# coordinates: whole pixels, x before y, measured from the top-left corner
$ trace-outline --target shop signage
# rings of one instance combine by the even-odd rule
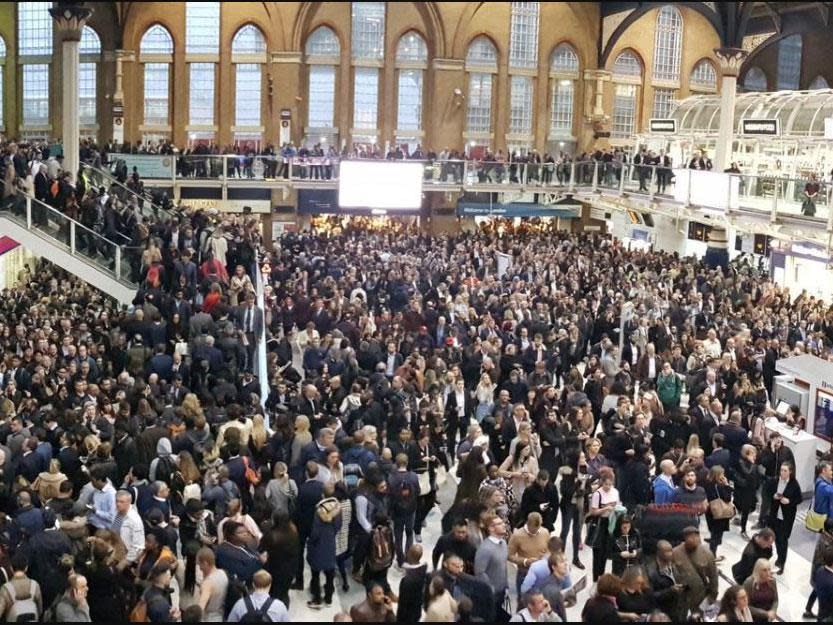
[[[653,118],[649,120],[650,132],[660,134],[675,134],[677,131],[676,120],[672,118]]]
[[[780,124],[778,119],[741,119],[741,134],[748,136],[780,136]]]

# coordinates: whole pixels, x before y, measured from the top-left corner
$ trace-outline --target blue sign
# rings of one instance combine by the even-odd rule
[[[459,202],[457,208],[458,215],[465,216],[486,216],[512,218],[519,217],[555,217],[565,219],[579,218],[581,205],[577,203],[573,208],[562,205],[546,205],[530,203],[494,203],[490,204],[469,202]]]

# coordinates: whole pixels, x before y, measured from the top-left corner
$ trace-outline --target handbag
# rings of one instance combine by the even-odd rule
[[[247,482],[253,486],[257,486],[261,481],[259,472],[249,465],[248,457],[243,456],[243,461],[245,468],[245,477]]]
[[[430,475],[428,471],[425,471],[417,474],[419,483],[419,491],[420,496],[428,495],[431,491]]]
[[[735,506],[732,502],[727,502],[718,496],[716,499],[709,501],[709,509],[713,518],[717,520],[731,519],[736,515],[737,511]]]
[[[814,507],[814,498],[813,498],[805,517],[805,528],[811,532],[818,533],[823,530],[827,519],[827,514],[823,514],[815,512]]]

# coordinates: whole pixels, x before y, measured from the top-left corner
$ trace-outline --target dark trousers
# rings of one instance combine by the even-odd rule
[[[335,570],[331,569],[323,572],[325,576],[324,599],[326,603],[331,603],[334,592],[334,582]],[[320,571],[312,570],[311,573],[311,578],[310,589],[313,601],[317,603],[321,602]]]
[[[710,536],[708,540],[710,550],[715,556],[717,553],[717,549],[722,543],[722,537],[725,532],[721,530],[717,531],[714,530],[710,530]]]
[[[792,528],[783,520],[772,517],[769,521],[769,525],[775,533],[776,563],[776,568],[783,568],[785,563],[788,551],[788,543]]]
[[[309,536],[308,532],[303,531],[299,531],[299,541],[300,549],[298,563],[298,567],[295,580],[298,586],[303,587],[304,585],[304,577],[303,573],[304,569],[304,552]]]
[[[386,594],[391,593],[391,588],[387,578],[388,569],[384,569],[380,571],[372,571],[366,566],[363,578],[365,586],[367,586],[372,582],[376,582],[382,586]]]
[[[562,501],[561,507],[562,515],[562,527],[560,537],[566,548],[566,544],[567,536],[572,525],[573,534],[572,536],[573,558],[577,560],[582,531],[582,526],[577,505],[567,502],[566,504]]]
[[[393,525],[395,548],[396,557],[398,565],[402,566],[405,557],[405,553],[409,550],[413,543],[415,513],[411,513],[410,515],[402,517],[393,516]],[[404,550],[403,547],[403,533],[404,535]]]
[[[353,562],[352,569],[353,573],[358,574],[361,570],[366,560],[370,544],[370,538],[369,534],[359,527],[356,536],[353,554]]]
[[[597,581],[605,571],[609,553],[609,541],[610,537],[607,528],[607,519],[602,518],[601,525],[596,542],[592,549],[593,557],[592,568],[593,578],[593,582]]]
[[[425,495],[421,496],[418,499],[417,511],[414,523],[414,531],[417,536],[421,535],[422,526],[426,518],[435,505],[436,499],[436,494],[434,490]]]

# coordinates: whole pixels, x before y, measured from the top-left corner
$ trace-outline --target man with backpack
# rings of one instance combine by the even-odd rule
[[[11,558],[13,574],[10,580],[0,588],[0,621],[5,622],[32,621],[39,621],[43,610],[43,603],[39,583],[27,577],[28,560],[24,553],[18,551]]]
[[[261,569],[252,576],[253,591],[238,600],[232,608],[228,616],[228,622],[289,622],[289,617],[287,609],[283,602],[270,596],[270,589],[273,577],[266,571]]]
[[[386,595],[394,602],[398,601],[398,597],[393,593],[387,578],[388,571],[393,562],[394,556],[394,541],[389,518],[385,512],[377,511],[374,517],[373,526],[370,533],[370,545],[364,569],[364,583],[367,588],[374,583],[382,586]]]
[[[388,490],[391,495],[391,509],[397,566],[402,567],[404,561],[405,553],[413,545],[414,524],[417,501],[420,491],[419,480],[416,474],[408,469],[408,457],[405,453],[401,453],[396,456],[396,469],[388,478],[389,486]],[[405,544],[403,550],[403,532],[405,536]]]

